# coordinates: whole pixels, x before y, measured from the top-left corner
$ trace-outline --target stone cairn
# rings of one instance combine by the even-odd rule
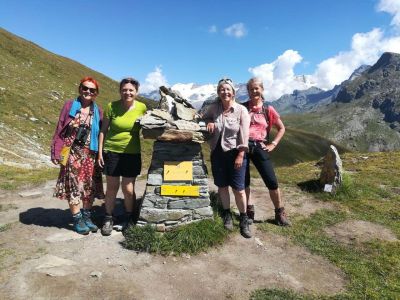
[[[196,111],[189,102],[176,92],[161,86],[159,90],[161,97],[158,108],[147,111],[140,121],[143,137],[149,139],[155,139],[152,156],[151,164],[149,168],[146,187],[139,215],[138,225],[144,225],[149,224],[155,226],[157,230],[163,232],[191,222],[213,218],[213,213],[210,203],[207,175],[207,169],[203,157],[201,146],[207,135],[204,122],[198,122]]]
[[[323,187],[324,191],[328,192],[335,193],[342,183],[342,173],[343,175],[342,161],[337,150],[335,146],[331,145],[329,149],[323,160],[323,164],[321,172],[319,181],[321,186]]]

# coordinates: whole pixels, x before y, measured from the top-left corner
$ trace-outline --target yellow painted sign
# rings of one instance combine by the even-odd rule
[[[192,161],[165,161],[164,164],[164,181],[191,181],[193,178],[193,165]]]
[[[199,186],[185,186],[165,185],[161,185],[161,195],[164,196],[199,196],[200,190],[199,191]]]

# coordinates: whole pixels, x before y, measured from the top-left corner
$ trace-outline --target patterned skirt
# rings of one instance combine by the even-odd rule
[[[54,195],[56,197],[63,200],[68,200],[70,204],[77,205],[82,201],[84,203],[93,203],[94,197],[101,199],[104,199],[104,194],[101,171],[95,162],[96,157],[96,153],[92,151],[87,147],[83,147],[73,144],[65,167],[61,165]]]

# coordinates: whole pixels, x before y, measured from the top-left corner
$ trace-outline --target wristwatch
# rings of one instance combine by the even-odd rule
[[[277,146],[277,142],[273,141],[270,143],[273,144],[275,146]]]

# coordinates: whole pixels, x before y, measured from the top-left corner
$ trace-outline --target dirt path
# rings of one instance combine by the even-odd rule
[[[0,293],[2,299],[191,299],[247,299],[253,290],[261,288],[287,288],[302,292],[334,294],[343,290],[345,282],[342,272],[322,258],[311,254],[305,249],[297,246],[284,237],[259,231],[256,224],[252,226],[254,237],[250,239],[244,239],[238,234],[233,235],[223,246],[195,256],[165,257],[130,251],[121,247],[120,243],[123,239],[121,233],[113,232],[111,237],[103,237],[100,233],[81,236],[71,231],[69,213],[64,202],[51,198],[54,182],[50,182],[37,190],[38,194],[21,198],[17,193],[0,193],[0,204],[11,209],[0,213],[0,224],[11,224],[10,228],[0,233]],[[295,189],[284,189],[287,209],[290,214],[307,215],[320,208],[331,208],[326,204],[306,197]],[[267,197],[265,188],[256,182],[253,195],[258,201],[256,218],[260,221],[273,217],[272,205]],[[138,181],[138,196],[143,193],[145,181]],[[95,201],[96,208],[99,213],[103,212],[102,201]]]

